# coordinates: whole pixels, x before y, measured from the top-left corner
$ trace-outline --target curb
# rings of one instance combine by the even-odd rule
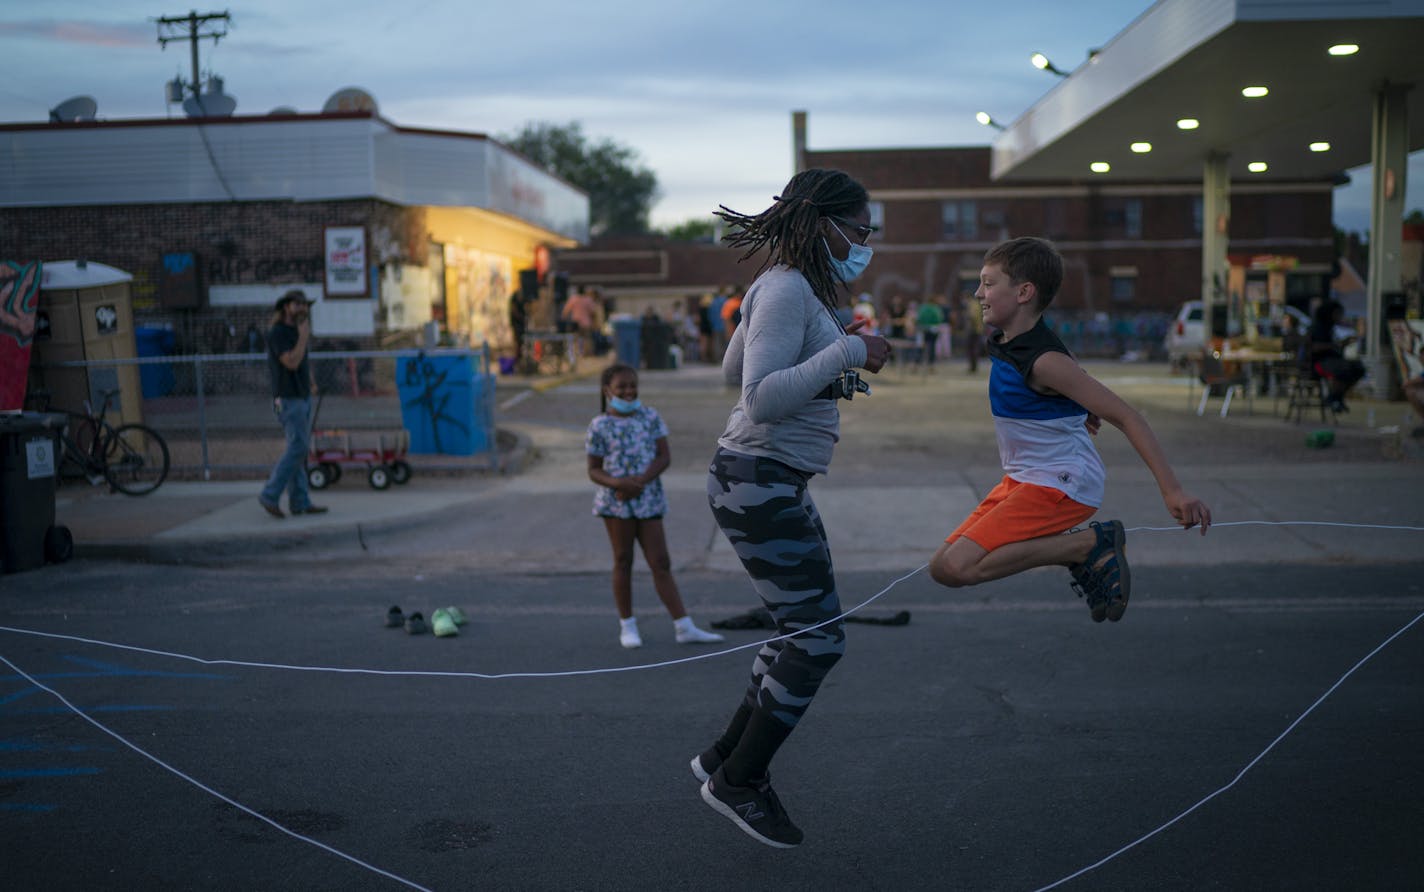
[[[131,540],[120,539],[96,542],[75,542],[73,559],[109,559],[161,564],[217,564],[228,558],[288,552],[353,540],[364,548],[363,535],[380,534],[397,528],[407,530],[440,523],[450,514],[469,510],[464,502],[421,513],[353,522],[336,522],[295,533],[289,529],[274,529],[269,533],[253,533],[230,539],[207,537]],[[515,443],[508,452],[500,452],[498,469],[457,469],[458,473],[474,476],[510,476],[519,474],[528,466],[535,452],[532,440],[526,435],[515,431],[503,430]]]

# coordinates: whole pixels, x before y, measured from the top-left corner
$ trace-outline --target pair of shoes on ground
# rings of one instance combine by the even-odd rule
[[[262,508],[270,515],[277,518],[282,518],[286,516],[279,505],[259,495],[258,500]],[[290,513],[295,516],[305,514],[320,514],[327,513],[329,509],[325,506],[309,505],[304,508],[292,509]]]
[[[725,641],[724,636],[701,629],[695,625],[688,615],[674,621],[676,643],[683,644],[716,643]],[[634,649],[642,646],[642,641],[635,616],[627,619],[620,619],[620,630],[619,639],[621,646],[627,649]]]
[[[1091,522],[1090,527],[1096,535],[1096,541],[1084,563],[1070,565],[1069,569],[1073,579],[1071,586],[1087,603],[1093,622],[1101,622],[1105,619],[1116,622],[1121,619],[1127,607],[1130,591],[1130,573],[1125,552],[1125,531],[1122,523],[1116,519],[1105,523]]]
[[[693,773],[702,783],[700,794],[704,802],[752,838],[769,846],[780,848],[792,848],[803,842],[804,834],[790,819],[770,783],[769,775],[744,786],[733,786],[727,782],[722,768],[720,754],[713,748],[691,760]]]
[[[403,614],[399,606],[392,606],[387,613],[385,624],[386,628],[399,628],[404,627],[408,634],[423,634],[429,628],[438,637],[450,637],[458,634],[458,626],[466,624],[468,620],[458,607],[449,607],[439,608],[434,611],[428,627],[422,612],[414,612],[407,616]]]

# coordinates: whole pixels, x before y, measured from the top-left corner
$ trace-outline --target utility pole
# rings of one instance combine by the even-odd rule
[[[211,37],[215,43],[227,33],[225,25],[231,21],[229,12],[198,14],[192,10],[187,16],[171,17],[163,17],[156,20],[159,32],[158,40],[164,50],[169,42],[186,40],[190,42],[192,73],[192,81],[187,86],[194,96],[199,96],[201,89],[198,43],[200,39]],[[200,29],[209,22],[219,20],[224,23],[222,29],[201,33]],[[186,27],[187,34],[177,33],[179,29]]]

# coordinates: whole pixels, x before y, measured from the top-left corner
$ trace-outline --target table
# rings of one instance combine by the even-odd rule
[[[553,373],[562,373],[566,363],[568,372],[575,371],[580,353],[580,335],[573,333],[564,333],[552,331],[526,331],[523,340],[523,358],[529,369],[538,371],[548,364],[553,364]]]
[[[1267,391],[1274,395],[1278,389],[1277,372],[1282,365],[1293,361],[1293,355],[1288,352],[1261,351],[1250,348],[1237,348],[1221,351],[1218,355],[1224,364],[1234,363],[1244,368],[1247,378],[1247,387],[1253,391],[1257,384],[1256,371],[1259,367],[1264,372]],[[1251,411],[1251,405],[1248,399],[1248,415]]]
[[[1244,381],[1240,384],[1245,390],[1247,397],[1247,414],[1254,414],[1253,398],[1257,387],[1257,367],[1264,367],[1266,384],[1273,393],[1277,386],[1275,371],[1283,364],[1292,360],[1292,355],[1286,352],[1260,351],[1247,347],[1242,347],[1213,351],[1209,355],[1220,361],[1228,374],[1234,371],[1230,366],[1236,366],[1244,372]],[[1197,380],[1202,379],[1202,354],[1196,358]],[[1205,404],[1205,397],[1202,406],[1198,407],[1198,415]],[[1189,401],[1192,396],[1189,389]]]

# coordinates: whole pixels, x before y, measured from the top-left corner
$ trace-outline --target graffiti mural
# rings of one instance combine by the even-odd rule
[[[445,249],[445,263],[447,282],[450,286],[447,298],[448,324],[450,330],[461,333],[472,347],[487,342],[498,349],[512,347],[513,336],[509,318],[509,295],[512,289],[513,263],[508,256],[447,245]]]
[[[42,264],[37,261],[27,264],[10,261],[0,261],[0,410],[18,410],[23,408],[31,348],[35,332],[36,314],[42,275]]]

